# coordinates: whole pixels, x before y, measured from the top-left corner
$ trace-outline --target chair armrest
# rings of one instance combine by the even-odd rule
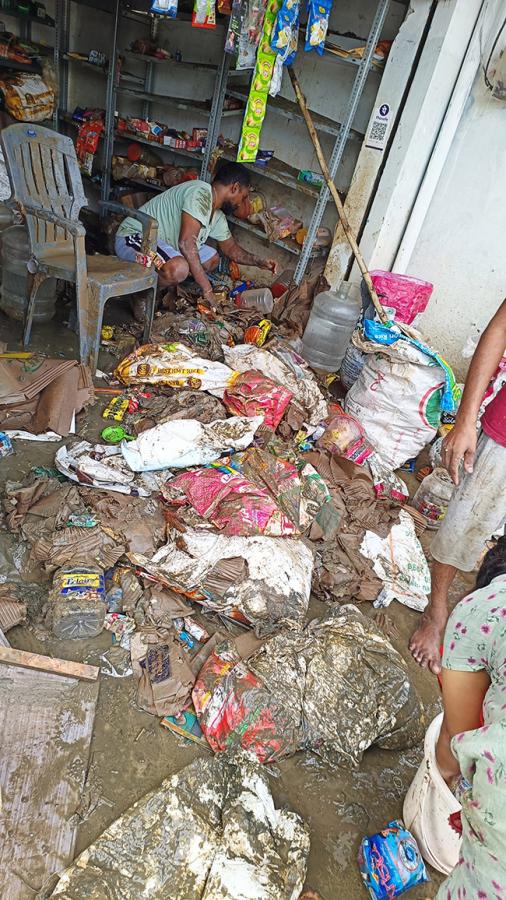
[[[99,205],[102,210],[128,217],[134,218],[142,224],[142,252],[152,251],[156,251],[158,224],[157,220],[147,214],[135,209],[129,209],[122,204],[117,202],[107,201],[101,201]]]
[[[44,209],[33,204],[24,202],[23,204],[20,204],[20,209],[24,215],[28,214],[48,222],[65,230],[75,237],[84,237],[86,233],[84,226],[78,221],[70,221],[50,211]]]

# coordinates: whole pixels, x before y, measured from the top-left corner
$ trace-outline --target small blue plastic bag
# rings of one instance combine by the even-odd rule
[[[400,820],[389,822],[383,831],[363,839],[360,847],[358,859],[360,871],[366,887],[373,900],[390,900],[417,885],[429,881],[426,869],[415,839],[411,833],[406,829]]]

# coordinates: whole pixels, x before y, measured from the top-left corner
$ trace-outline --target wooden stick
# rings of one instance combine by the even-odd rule
[[[321,145],[297,77],[292,66],[288,66],[288,71],[296,97],[315,149],[322,172],[335,204],[344,232],[354,254],[375,308],[383,325],[390,321],[380,301],[371,279],[368,269],[346,215],[345,209],[334,182],[331,177]]]
[[[93,682],[97,681],[99,674],[99,667],[49,657],[8,647],[0,646],[0,663],[41,671]]]

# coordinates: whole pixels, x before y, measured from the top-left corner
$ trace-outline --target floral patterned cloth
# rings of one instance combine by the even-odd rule
[[[464,672],[486,669],[491,681],[483,704],[484,726],[455,736],[452,741],[452,750],[459,762],[464,787],[458,798],[462,804],[463,838],[459,862],[436,896],[436,900],[506,900],[506,574],[494,578],[489,586],[472,593],[457,605],[449,619],[444,640],[443,667]]]

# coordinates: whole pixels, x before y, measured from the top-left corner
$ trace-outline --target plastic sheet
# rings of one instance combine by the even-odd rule
[[[152,492],[159,491],[167,476],[167,471],[162,475],[136,474],[131,470],[123,458],[119,446],[93,445],[86,441],[81,441],[69,448],[65,446],[58,449],[55,458],[55,467],[68,478],[85,486],[95,487],[101,490],[111,491],[143,497],[149,497]]]
[[[206,425],[194,419],[174,420],[161,424],[141,433],[135,441],[122,441],[121,446],[122,456],[130,469],[135,472],[143,472],[171,468],[184,468],[196,465],[203,465],[215,461],[225,452],[235,449],[245,449],[252,441],[256,431],[263,422],[262,416],[248,418],[233,417],[226,420],[219,420]]]
[[[261,762],[269,762],[305,749],[311,749],[330,764],[357,766],[365,749],[375,742],[386,749],[416,745],[423,734],[422,704],[410,682],[405,662],[373,622],[350,604],[310,622],[305,628],[292,624],[269,639],[246,663],[238,662],[234,650],[227,641],[217,646],[199,673],[193,692],[193,700],[202,730],[215,752],[238,746],[253,750]]]
[[[145,796],[131,807],[89,846],[61,876],[52,896],[65,900],[87,900],[106,897],[134,900],[144,897],[188,900],[296,900],[304,885],[309,848],[309,830],[296,813],[275,807],[266,773],[250,755],[236,751],[233,755],[198,759]]]

